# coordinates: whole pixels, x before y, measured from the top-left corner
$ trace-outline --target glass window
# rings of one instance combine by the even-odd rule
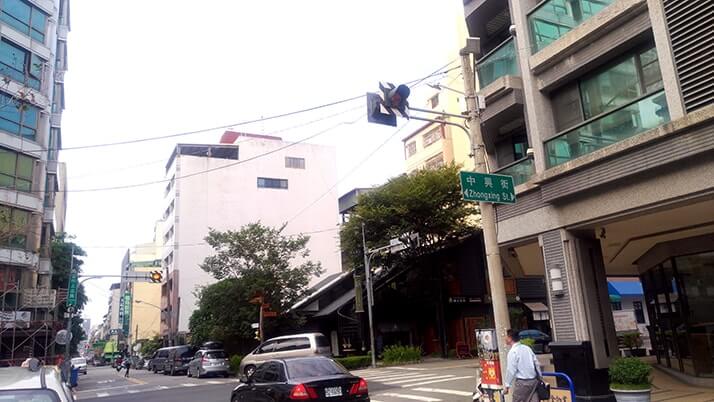
[[[210,352],[206,352],[206,357],[209,359],[224,359],[228,357],[224,351],[208,351]]]
[[[322,335],[318,335],[315,337],[316,341],[316,346],[319,347],[331,347],[330,342],[326,336]]]
[[[7,149],[0,148],[0,186],[16,189],[22,191],[29,192],[31,189],[34,163],[34,159]]]
[[[46,61],[28,51],[21,48],[3,39],[0,43],[0,74],[30,87],[36,90],[40,90],[40,83],[43,66]]]
[[[349,372],[346,369],[337,363],[329,359],[323,358],[308,358],[306,359],[301,359],[287,360],[286,363],[288,375],[289,378],[299,378],[314,377],[336,375],[346,374]]]
[[[288,189],[288,179],[263,178],[259,177],[257,181],[258,188],[265,188],[284,189]]]
[[[407,143],[405,147],[406,151],[407,158],[413,156],[416,152],[416,142],[414,141]]]
[[[644,324],[645,322],[645,317],[642,302],[638,301],[634,301],[633,304],[633,308],[635,313],[636,319],[639,324]]]
[[[35,140],[37,125],[38,108],[26,103],[20,102],[12,98],[11,96],[4,93],[0,93],[0,129],[11,134],[24,137],[25,139]]]
[[[60,402],[59,396],[54,391],[46,389],[35,389],[31,390],[6,390],[0,391],[0,401],[21,401],[44,402]]]
[[[268,353],[272,352],[275,346],[276,342],[275,341],[271,341],[262,345],[258,348],[256,353],[260,354],[263,353]]]
[[[509,75],[512,76],[519,76],[520,72],[517,60],[515,43],[511,37],[507,41],[495,50],[478,60],[476,69],[481,89],[485,87],[501,77]]]
[[[301,337],[302,338],[294,338],[279,340],[275,348],[274,352],[281,352],[297,350],[309,349],[311,345],[309,339]]]
[[[631,57],[609,68],[602,72],[580,82],[580,88],[584,117],[586,120],[592,117],[626,104],[642,95],[641,89],[638,77],[636,62],[635,57]]]
[[[425,169],[437,169],[445,165],[444,164],[443,156],[441,153],[429,159],[425,162]]]
[[[530,28],[531,38],[533,42],[533,53],[537,52],[573,29],[583,22],[599,12],[613,1],[611,0],[548,0],[541,3],[538,8],[528,15],[528,23]]]
[[[46,25],[48,16],[38,8],[23,0],[2,0],[2,11],[0,14],[0,20],[37,41],[44,42],[45,38]]]
[[[6,234],[0,239],[0,243],[15,248],[25,248],[27,240],[27,233],[30,216],[30,212],[28,211],[12,208],[4,206],[0,206],[0,230]]]
[[[622,310],[622,307],[621,302],[611,302],[611,304],[612,310],[617,311]]]
[[[425,148],[441,139],[441,127],[437,127],[423,135],[423,147]]]
[[[304,158],[292,157],[285,157],[285,168],[305,169],[305,160]]]

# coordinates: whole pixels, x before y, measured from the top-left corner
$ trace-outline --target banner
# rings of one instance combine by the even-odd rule
[[[0,311],[0,320],[3,328],[29,328],[31,319],[31,312],[27,311]]]

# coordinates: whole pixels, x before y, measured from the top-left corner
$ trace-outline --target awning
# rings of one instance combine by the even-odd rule
[[[549,311],[548,307],[544,304],[540,302],[532,302],[530,303],[523,303],[525,306],[533,312],[545,312]]]
[[[620,302],[621,300],[621,296],[617,289],[609,282],[608,283],[608,291],[610,302]]]

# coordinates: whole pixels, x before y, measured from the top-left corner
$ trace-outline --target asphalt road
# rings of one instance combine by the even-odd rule
[[[140,370],[131,370],[129,380],[109,367],[90,367],[87,375],[81,375],[75,393],[77,399],[82,401],[111,402],[135,401],[139,399],[143,402],[182,402],[186,401],[217,402],[229,402],[231,390],[237,385],[238,380],[234,378],[218,378],[198,379],[181,376],[172,377]],[[415,401],[430,402],[462,402],[471,400],[471,393],[475,384],[476,360],[465,361],[434,361],[422,364],[352,371],[368,381],[372,402],[411,402]]]

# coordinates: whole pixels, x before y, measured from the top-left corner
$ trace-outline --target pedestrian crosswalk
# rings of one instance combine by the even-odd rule
[[[135,394],[147,392],[158,391],[180,388],[189,388],[201,386],[210,386],[230,384],[235,384],[240,381],[234,378],[228,379],[201,381],[179,382],[169,385],[155,385],[144,383],[136,383],[128,385],[112,387],[108,387],[101,390],[83,390],[79,389],[75,391],[75,399],[80,400],[100,398],[105,398],[125,394]]]
[[[371,402],[391,402],[404,401],[439,402],[471,400],[473,384],[476,374],[465,369],[455,371],[448,370],[402,367],[391,367],[353,371],[354,374],[363,378],[369,382]]]

